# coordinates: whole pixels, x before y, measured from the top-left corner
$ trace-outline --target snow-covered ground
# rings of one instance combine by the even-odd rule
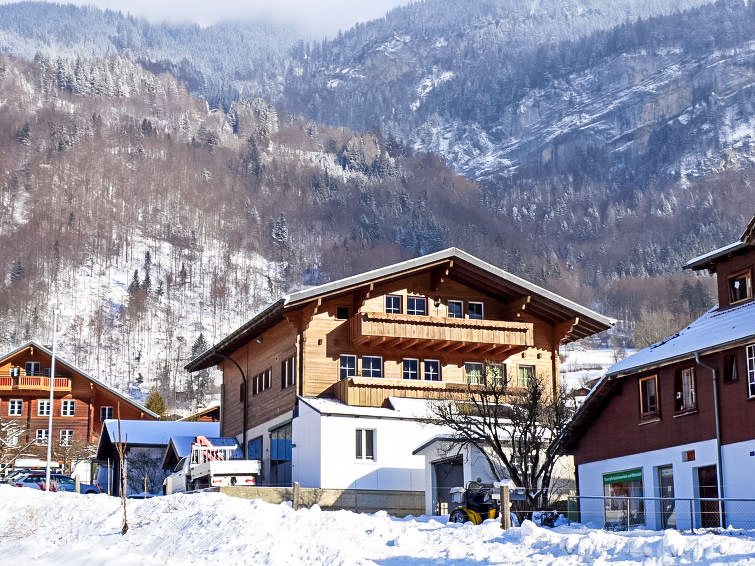
[[[122,516],[119,499],[104,495],[86,496],[64,493],[48,493],[0,485],[0,564],[67,565],[182,565],[335,565],[428,566],[438,564],[477,566],[488,564],[531,564],[555,566],[586,564],[621,566],[687,564],[755,564],[755,532],[725,531],[721,534],[683,534],[675,531],[614,533],[578,526],[543,529],[529,522],[503,533],[497,522],[489,521],[481,526],[448,524],[440,518],[393,518],[384,513],[358,514],[345,511],[322,511],[318,508],[295,511],[287,504],[274,505],[208,493],[128,501],[129,531],[125,536],[120,535]]]
[[[634,352],[634,350],[626,350],[618,351],[614,349],[603,348],[597,349],[586,348],[578,343],[561,348],[560,353],[562,360],[560,367],[561,375],[561,380],[569,390],[583,387],[591,381],[604,375],[613,364]]]

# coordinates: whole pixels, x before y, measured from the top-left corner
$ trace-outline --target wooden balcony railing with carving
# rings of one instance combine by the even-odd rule
[[[532,323],[491,320],[460,319],[372,312],[355,313],[350,322],[351,339],[354,343],[401,349],[415,348],[430,351],[447,352],[504,354],[534,346]]]

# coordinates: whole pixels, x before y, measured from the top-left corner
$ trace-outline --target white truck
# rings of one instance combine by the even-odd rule
[[[237,446],[214,446],[204,437],[199,436],[192,444],[190,454],[180,459],[173,471],[163,482],[163,495],[213,487],[242,486],[255,486],[261,469],[261,464],[259,460],[233,459]]]

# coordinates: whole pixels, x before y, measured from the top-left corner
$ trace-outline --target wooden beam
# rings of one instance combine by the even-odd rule
[[[453,260],[449,260],[445,266],[441,265],[432,270],[431,275],[431,283],[430,287],[433,292],[436,292],[449,276],[454,264]]]

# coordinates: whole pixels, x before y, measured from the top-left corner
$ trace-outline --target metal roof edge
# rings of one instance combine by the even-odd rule
[[[109,386],[85,372],[79,368],[63,359],[56,352],[55,360],[99,386],[148,414],[159,420],[160,416],[139,403],[133,400]],[[52,353],[49,349],[33,340],[30,340],[15,350],[0,357],[1,361],[16,354],[30,346],[37,347],[48,355],[52,357]]]
[[[695,257],[689,260],[684,264],[683,268],[686,269],[698,270],[703,268],[712,261],[729,253],[737,251],[748,246],[745,242],[739,240]]]

